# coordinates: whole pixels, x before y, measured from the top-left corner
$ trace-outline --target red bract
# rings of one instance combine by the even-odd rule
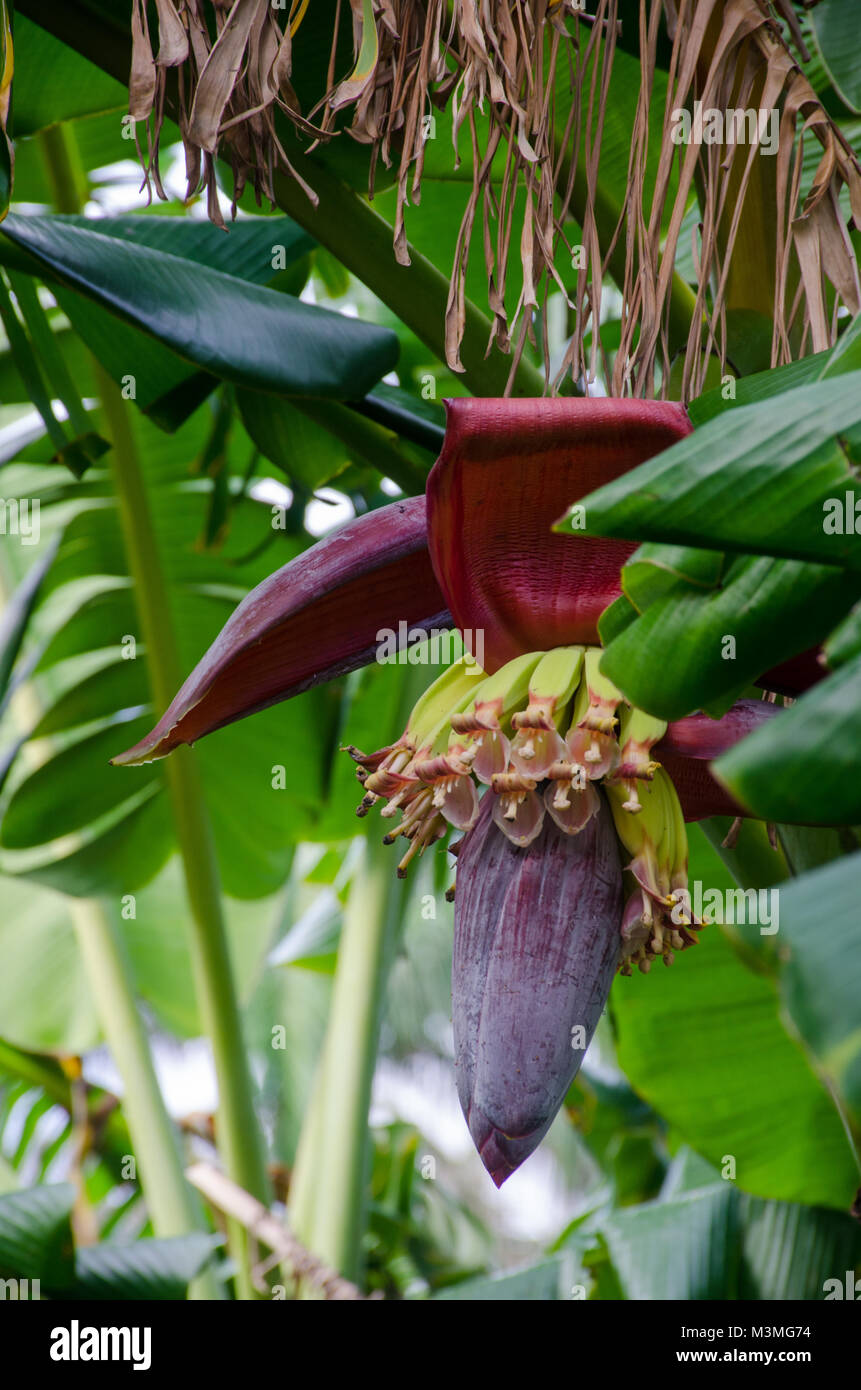
[[[609,810],[602,797],[598,811],[579,835],[567,836],[548,817],[540,834],[527,849],[518,850],[492,824],[490,797],[486,797],[477,824],[467,835],[459,855],[452,977],[452,1003],[458,1095],[474,1144],[497,1187],[534,1151],[550,1126],[581,1063],[605,1005],[618,962],[623,904],[623,885],[618,844]]]
[[[484,633],[484,669],[491,673],[522,652],[575,643],[597,643],[597,618],[619,594],[619,569],[633,548],[629,543],[552,533],[550,527],[576,500],[686,435],[692,428],[682,407],[672,402],[560,398],[544,400],[449,400],[445,446],[428,479],[427,497],[400,501],[359,518],[320,541],[265,580],[244,598],[149,736],[113,760],[126,766],[153,760],[222,726],[373,661],[380,629],[460,627],[462,631]]]
[[[444,448],[427,484],[429,546],[436,573],[458,628],[484,632],[484,669],[491,673],[522,652],[579,643],[598,644],[597,622],[603,610],[620,594],[619,571],[635,547],[627,542],[554,534],[550,528],[572,503],[670,446],[693,429],[682,406],[674,403],[635,400],[557,398],[545,400],[450,400]]]
[[[451,618],[433,572],[427,547],[425,498],[402,500],[360,517],[321,540],[260,584],[242,601],[151,733],[133,748],[113,759],[114,764],[135,764],[162,758],[176,747],[374,660],[380,629],[405,621],[412,628],[450,628]]]
[[[725,788],[710,774],[709,763],[772,717],[779,715],[781,707],[763,700],[740,700],[719,721],[699,712],[670,724],[664,737],[655,747],[655,757],[666,770],[673,782],[684,810],[686,822],[692,822],[718,815],[743,815],[744,811]]]

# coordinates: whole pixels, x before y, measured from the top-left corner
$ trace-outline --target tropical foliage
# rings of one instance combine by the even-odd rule
[[[676,4],[598,0],[588,15],[575,3],[211,3],[207,0],[3,0],[0,127],[0,1279],[36,1280],[49,1298],[362,1297],[468,1299],[818,1299],[861,1260],[861,972],[861,301],[856,260],[861,226],[861,47],[842,0]],[[547,638],[604,645],[600,676],[659,725],[678,727],[666,767],[750,700],[788,704],[703,754],[722,790],[688,828],[690,880],[710,902],[710,924],[670,970],[615,978],[592,1044],[543,1146],[499,1194],[470,1146],[453,1076],[451,861],[440,838],[402,880],[375,815],[357,821],[355,767],[341,749],[389,750],[434,675],[418,645],[403,662],[373,661],[377,609],[353,598],[353,647],[342,653],[329,614],[313,608],[289,679],[264,647],[254,695],[200,716],[196,745],[131,770],[109,760],[144,743],[247,595],[292,560],[322,566],[320,537],[355,516],[385,556],[387,506],[403,502],[393,611],[408,624],[470,625],[435,589],[420,500],[447,434],[443,399],[584,397],[631,397],[676,426],[571,493],[560,444],[542,534],[574,587],[586,546],[614,545],[594,635]],[[507,463],[500,453],[494,487],[438,544],[467,558],[445,586],[470,611],[474,555],[506,530]],[[775,148],[673,140],[674,109],[695,115],[695,105],[776,113]]]

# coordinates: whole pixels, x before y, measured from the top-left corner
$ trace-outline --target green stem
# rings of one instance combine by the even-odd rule
[[[62,123],[42,129],[37,136],[42,153],[44,165],[56,210],[62,214],[69,215],[79,214],[88,197],[88,181],[76,145]]]
[[[267,1201],[268,1189],[239,1010],[229,956],[217,864],[196,760],[191,748],[181,748],[166,764],[166,775],[184,873],[190,913],[190,948],[201,1018],[212,1045],[219,1092],[218,1143],[229,1177],[260,1200]],[[122,392],[99,364],[95,368],[112,447],[110,455],[121,526],[147,653],[153,701],[157,709],[166,708],[182,681],[164,571],[153,526],[149,500]],[[234,1223],[232,1244],[242,1296],[252,1297],[247,1233]]]
[[[425,469],[409,455],[394,432],[337,402],[306,397],[294,399],[291,403],[302,413],[326,430],[347,447],[359,455],[375,469],[398,484],[408,496],[422,494],[425,490],[428,472],[434,457],[426,453],[427,465]]]
[[[291,1186],[290,1219],[297,1236],[321,1258],[353,1282],[359,1279],[368,1147],[368,1113],[378,1044],[382,995],[403,897],[402,886],[395,877],[391,853],[381,843],[379,833],[371,832],[366,841],[364,862],[354,877],[345,913],[326,1040],[311,1103],[305,1115]]]
[[[152,1062],[148,1040],[135,1003],[131,971],[119,933],[101,904],[70,898],[69,903],[78,942],[106,1040],[123,1081],[123,1106],[134,1146],[145,1180],[147,1206],[156,1235],[167,1237],[205,1229],[202,1212],[184,1176],[180,1150],[175,1131],[167,1113]],[[213,1301],[222,1295],[212,1270],[206,1270],[192,1283],[189,1296]]]
[[[39,300],[36,284],[32,277],[9,270],[7,276],[32,343],[50,387],[65,407],[73,429],[79,437],[85,435],[90,429],[87,413],[63,356],[47,315]]]

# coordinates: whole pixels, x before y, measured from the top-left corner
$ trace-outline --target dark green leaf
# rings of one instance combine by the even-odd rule
[[[306,233],[288,218],[247,217],[233,224],[227,234],[207,222],[189,218],[148,215],[98,219],[98,233],[166,252],[259,285],[278,287],[286,274],[301,261],[313,243]],[[134,362],[136,404],[162,428],[174,431],[216,386],[216,377],[184,364],[168,347],[117,317],[90,298],[56,285],[56,299],[83,341],[115,380],[120,383]],[[68,217],[54,220],[86,231],[93,226],[91,219]]]
[[[729,566],[720,588],[705,591],[681,586],[649,605],[643,614],[611,640],[601,667],[635,704],[662,718],[676,719],[702,707],[713,713],[722,710],[762,673],[816,644],[850,607],[861,591],[861,580],[837,569],[784,560],[751,557],[737,559]]]
[[[31,738],[40,738],[108,717],[117,710],[132,707],[138,703],[141,691],[139,673],[131,660],[123,660],[119,652],[109,652],[107,661],[102,663],[90,674],[75,681],[44,714],[32,732]],[[145,652],[138,648],[137,657],[145,656]]]
[[[822,1070],[845,1101],[857,1126],[861,1126],[861,915],[858,907],[861,896],[861,851],[808,874],[780,891],[780,939],[783,945],[781,987],[790,1017]]]
[[[0,708],[32,613],[38,601],[41,585],[56,556],[61,538],[59,533],[44,550],[29,570],[15,592],[7,601],[0,615]]]
[[[14,152],[12,144],[5,131],[0,131],[0,218],[4,217],[8,210],[12,195],[14,162]]]
[[[433,1301],[551,1301],[569,1299],[571,1279],[567,1272],[570,1261],[565,1255],[558,1255],[525,1269],[484,1278],[472,1279],[441,1291],[433,1296]]]
[[[826,1281],[838,1279],[845,1290],[845,1271],[855,1269],[861,1259],[861,1229],[848,1214],[805,1205],[763,1201],[742,1195],[743,1255],[739,1297],[763,1301],[822,1300],[826,1295]]]
[[[401,388],[382,382],[363,401],[352,403],[355,409],[402,438],[429,450],[435,455],[441,452],[445,429],[445,414],[442,406],[431,400],[425,400]]]
[[[173,433],[218,386],[218,378],[209,372],[201,371],[183,361],[159,341],[120,319],[96,302],[58,284],[52,287],[57,303],[72,325],[77,338],[118,384],[122,385],[133,365],[135,404],[162,429]]]
[[[140,738],[151,724],[149,715],[137,709],[115,716],[97,732],[80,739],[50,757],[14,791],[3,819],[2,844],[6,849],[22,849],[43,843],[48,833],[52,840],[75,832],[117,809],[132,796],[137,798],[142,787],[158,778],[159,770],[155,764],[147,764],[133,786],[126,777],[92,777],[93,766],[107,766],[117,742],[133,734]]]
[[[82,216],[54,216],[50,221],[60,227],[71,227],[86,232],[95,230],[128,246],[137,246],[164,252],[260,286],[272,285],[281,273],[305,256],[316,244],[309,234],[287,217],[249,217],[233,222],[226,232],[210,223],[196,218],[159,215],[123,215],[95,220]]]
[[[105,1242],[95,1246],[79,1248],[76,1253],[74,1295],[85,1299],[146,1301],[183,1299],[190,1281],[210,1262],[220,1238],[202,1234],[160,1239],[144,1239],[128,1244]]]
[[[841,375],[861,369],[861,313],[851,323],[846,326],[834,348],[829,352],[821,373],[822,379]]]
[[[584,499],[588,533],[810,560],[861,569],[861,550],[855,523],[856,509],[861,518],[861,493],[854,467],[861,459],[861,373],[855,372],[802,386],[782,396],[750,406],[737,406],[646,463]]]
[[[699,1184],[683,1184],[656,1203],[610,1213],[600,1224],[620,1285],[628,1298],[642,1300],[748,1299],[757,1301],[820,1300],[825,1296],[828,1280],[836,1278],[844,1285],[846,1270],[853,1270],[861,1255],[861,1231],[848,1214],[800,1204],[756,1199],[735,1191],[729,1181],[721,1182],[714,1169],[698,1171]]]
[[[622,569],[622,583],[624,594],[641,613],[660,597],[689,589],[713,589],[719,584],[725,563],[723,555],[715,550],[695,550],[688,547],[644,544],[634,554]]]
[[[240,389],[237,393],[237,403],[245,428],[262,455],[285,473],[286,477],[312,491],[335,477],[347,467],[352,460],[350,452],[326,428],[303,413],[296,402],[267,393]]]
[[[72,897],[102,897],[120,900],[124,894],[135,891],[154,877],[164,865],[175,845],[175,836],[168,804],[156,782],[137,796],[132,796],[115,814],[106,828],[88,828],[82,846],[69,851],[48,842],[31,851],[25,851],[21,857],[9,852],[3,853],[3,870],[22,879],[27,879]],[[50,823],[44,833],[50,837]]]
[[[726,385],[707,391],[688,405],[688,413],[694,425],[700,427],[724,411],[766,400],[804,384],[861,368],[861,314],[843,329],[835,347],[800,359],[776,368],[761,371],[733,382],[731,388]]]
[[[162,251],[124,241],[53,218],[8,217],[2,227],[5,237],[32,256],[43,272],[77,290],[162,342],[186,361],[241,385],[293,395],[310,394],[341,399],[365,394],[397,362],[397,337],[387,330],[323,310]],[[135,360],[128,361],[124,375],[134,376]]]
[[[602,644],[606,647],[629,626],[636,621],[638,614],[637,610],[627,597],[623,594],[605,609],[599,620],[599,632]]]
[[[128,91],[124,86],[52,34],[18,12],[15,22],[14,135],[19,139],[62,121],[114,110],[118,143],[120,136],[120,114],[128,108]]]
[[[763,819],[814,825],[850,825],[861,822],[861,780],[857,774],[861,758],[861,653],[808,693],[780,718],[769,722],[716,761],[713,769],[742,805]]]
[[[0,1269],[4,1276],[40,1280],[43,1285],[65,1283],[73,1277],[73,1245],[70,1216],[75,1196],[72,1184],[59,1184],[0,1195]]]
[[[830,636],[824,646],[824,653],[827,665],[833,669],[844,664],[852,657],[861,652],[861,603],[858,603]]]
[[[824,351],[777,368],[756,373],[733,382],[731,386],[722,386],[708,391],[688,404],[688,415],[697,429],[727,411],[766,400],[785,393],[795,387],[817,380],[832,356],[830,351]]]
[[[727,1155],[734,1157],[736,1185],[753,1195],[848,1209],[858,1184],[857,1163],[834,1102],[796,1040],[784,1026],[773,980],[746,967],[720,925],[705,927],[698,945],[677,958],[670,971],[615,979],[609,1003],[618,1035],[618,1060],[633,1086],[692,1147],[720,1169]],[[692,885],[699,879],[703,889],[735,890],[735,884],[694,826],[690,831]]]
[[[858,51],[858,12],[843,0],[821,0],[810,12],[813,32],[822,60],[834,86],[849,110],[861,114],[861,62]]]
[[[735,1191],[728,1185],[685,1194],[676,1199],[612,1213],[600,1225],[626,1298],[634,1300],[682,1300],[731,1299],[737,1297],[740,1253],[739,1211]]]

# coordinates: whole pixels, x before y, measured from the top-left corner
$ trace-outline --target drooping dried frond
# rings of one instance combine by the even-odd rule
[[[686,346],[681,394],[685,400],[701,392],[710,355],[717,355],[723,369],[727,359],[727,309],[755,307],[741,294],[733,298],[733,280],[755,256],[755,248],[738,240],[745,209],[755,204],[761,230],[774,229],[771,244],[759,248],[772,267],[773,284],[759,286],[758,307],[768,294],[773,325],[772,367],[834,343],[840,306],[855,314],[861,308],[858,271],[839,200],[841,188],[848,188],[852,218],[861,227],[861,176],[857,159],[825,111],[764,6],[752,0],[651,0],[646,31],[646,3],[641,8],[641,97],[625,217],[631,242],[626,263],[622,337],[613,380],[614,393],[650,394],[657,364],[669,374],[671,353],[667,313],[673,271],[683,220],[695,188],[698,194],[697,297]],[[654,37],[662,9],[669,13],[673,45],[663,120],[662,154],[653,188],[646,185],[644,155],[654,77]],[[802,188],[804,140],[818,139],[822,154],[808,188]],[[691,143],[673,143],[672,130],[681,128],[673,113],[693,110]],[[764,150],[765,120],[777,126],[773,149]],[[826,310],[826,284],[834,289],[830,312]],[[757,139],[749,139],[751,115],[757,122]],[[671,175],[676,164],[677,183],[671,193]]]
[[[803,36],[791,5],[760,0],[641,0],[639,19],[640,93],[632,128],[628,184],[620,206],[602,185],[602,145],[620,29],[617,0],[596,0],[588,16],[578,0],[314,0],[156,0],[158,36],[149,32],[146,0],[133,0],[130,114],[147,128],[146,175],[162,197],[157,150],[171,69],[177,72],[170,99],[183,135],[190,197],[205,188],[211,218],[221,222],[215,178],[216,156],[232,161],[235,201],[249,183],[258,197],[273,200],[276,167],[297,179],[313,203],[316,195],[291,162],[285,130],[291,126],[304,148],[350,137],[369,149],[369,194],[381,165],[395,174],[394,256],[408,264],[407,209],[420,201],[426,149],[437,111],[450,110],[454,165],[468,157],[472,173],[455,247],[446,317],[446,358],[457,371],[465,325],[467,266],[479,240],[484,257],[492,346],[512,354],[512,373],[537,326],[548,362],[547,297],[562,295],[571,330],[555,387],[566,373],[586,387],[600,372],[612,394],[692,396],[701,389],[710,360],[726,368],[733,309],[763,311],[763,279],[752,268],[746,221],[757,215],[769,230],[771,361],[778,364],[833,342],[840,309],[859,310],[858,275],[839,195],[847,188],[852,219],[861,226],[861,173],[855,157],[822,106],[788,44],[803,52]],[[302,111],[293,82],[302,65],[303,42],[321,37],[329,60],[313,99]],[[621,344],[613,355],[602,337],[602,290],[610,274],[622,295]],[[721,143],[679,137],[679,112],[716,111],[724,123]],[[675,266],[696,205],[693,290],[681,280]],[[666,32],[672,40],[668,74],[657,69],[658,38]],[[818,167],[806,180],[804,154],[812,139],[822,147]],[[745,298],[745,262],[757,286],[754,305]],[[774,150],[767,152],[765,123],[775,112]],[[572,262],[572,236],[582,251]]]

